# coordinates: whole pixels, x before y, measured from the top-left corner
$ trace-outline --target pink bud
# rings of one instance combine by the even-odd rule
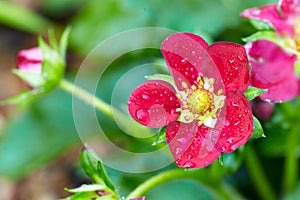
[[[38,47],[34,47],[34,48],[23,50],[20,51],[17,56],[18,69],[21,70],[28,71],[36,73],[41,73],[42,65],[42,55],[40,50]]]

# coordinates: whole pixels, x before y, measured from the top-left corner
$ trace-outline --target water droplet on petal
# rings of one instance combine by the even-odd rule
[[[232,63],[236,60],[233,59],[230,59],[229,62]]]
[[[190,154],[188,154],[187,157],[189,160],[193,158],[194,157]]]
[[[196,165],[194,162],[188,161],[184,163],[183,167],[188,168],[194,168]]]
[[[187,61],[184,57],[181,61],[184,65]]]
[[[140,109],[136,111],[136,116],[138,120],[142,122],[146,122],[148,117],[148,112],[142,109]]]
[[[181,159],[182,158],[177,158],[175,161],[176,164],[179,165],[180,165]]]
[[[228,141],[231,145],[234,139],[234,137],[231,137],[227,139],[227,143]]]
[[[176,154],[180,154],[181,150],[178,146],[176,149],[176,153],[175,151]]]
[[[145,101],[149,101],[151,99],[149,95],[145,94],[142,94],[142,99],[147,100]]]
[[[183,144],[186,143],[186,139],[184,138],[179,138],[181,139],[177,139],[177,141]]]

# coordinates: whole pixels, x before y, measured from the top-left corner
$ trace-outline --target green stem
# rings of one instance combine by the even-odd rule
[[[144,136],[142,137],[149,137],[153,135],[153,133],[146,127],[136,126],[132,126],[132,124],[130,121],[129,117],[125,115],[117,109],[112,110],[111,106],[102,100],[93,95],[81,88],[76,86],[73,84],[63,79],[60,83],[59,86],[64,90],[68,92],[87,103],[88,104],[94,107],[99,111],[106,115],[112,119],[114,119],[114,115],[117,119],[120,124],[124,129],[125,133],[129,133],[133,136],[138,137],[142,135]]]
[[[298,172],[298,166],[297,153],[298,133],[298,126],[295,126],[289,134],[286,145],[286,153],[284,169],[284,190],[287,194],[293,191],[295,188],[297,184]]]
[[[246,150],[246,164],[248,171],[257,190],[259,195],[260,195],[261,199],[268,200],[275,200],[276,198],[275,194],[272,189],[265,175],[261,166],[254,150],[251,146],[249,144]]]
[[[219,194],[221,194],[224,199],[231,199],[231,196],[226,189],[223,184],[217,184],[214,180],[210,179],[207,178],[207,171],[203,171],[206,169],[194,170],[175,169],[170,171],[164,172],[152,177],[140,185],[126,197],[126,200],[130,200],[132,198],[136,198],[144,196],[145,194],[153,188],[167,182],[170,182],[175,180],[184,179],[189,179],[194,180],[201,183],[203,185],[209,186],[213,186],[213,188],[218,190]]]
[[[113,118],[113,113],[111,107],[105,102],[91,94],[86,91],[63,79],[60,83],[60,85],[59,86],[66,91],[72,94],[78,98],[82,100],[88,104],[95,107],[97,109],[109,117]]]

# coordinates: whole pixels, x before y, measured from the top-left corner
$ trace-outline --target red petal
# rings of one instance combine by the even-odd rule
[[[215,139],[210,137],[208,128],[203,126],[198,127],[197,122],[187,124],[178,122],[172,122],[167,126],[166,133],[166,138],[171,152],[177,165],[181,167],[190,168],[200,168],[208,165],[215,161],[221,154],[214,148],[215,144]]]
[[[250,138],[252,134],[253,130],[253,124],[252,113],[248,102],[243,93],[239,91],[234,91],[227,94],[225,102],[226,108],[226,121],[217,142],[216,148],[221,152],[229,153],[235,150],[239,147],[247,142]]]
[[[176,108],[180,108],[180,103],[176,95],[174,88],[168,83],[163,81],[155,80],[145,82],[136,88],[131,94],[128,101],[128,109],[131,116],[138,122],[146,126],[152,127],[156,128],[165,126],[170,122],[176,120],[180,114],[176,110]]]
[[[243,91],[247,89],[249,82],[249,76],[248,61],[245,49],[242,45],[226,42],[218,42],[211,45],[208,49],[209,53],[218,68],[225,86],[226,91],[238,90]]]
[[[287,18],[281,15],[278,11],[278,9],[277,4],[270,4],[268,5],[256,8],[252,8],[244,10],[241,14],[241,17],[255,19],[267,22],[280,34],[287,33],[290,35],[294,35],[294,30],[287,20]]]
[[[204,52],[205,54],[208,45],[201,37],[190,33],[176,33],[166,38],[162,44],[161,49],[163,55],[169,68],[170,72],[174,79],[177,87],[179,90],[183,90],[182,83],[183,81],[190,85],[194,84],[196,80],[199,75],[199,66],[201,66],[202,58]]]
[[[274,102],[280,102],[289,100],[297,96],[299,88],[298,83],[298,79],[294,73],[294,64],[296,60],[296,56],[287,54],[287,53],[275,44],[269,41],[264,40],[260,40],[252,43],[247,44],[248,53],[251,58],[250,62],[252,66],[251,79],[251,85],[260,88],[268,89],[269,91],[259,96],[261,99]]]

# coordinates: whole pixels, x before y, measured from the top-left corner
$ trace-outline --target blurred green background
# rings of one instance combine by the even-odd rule
[[[186,31],[198,34],[205,38],[210,43],[216,41],[229,41],[243,44],[241,39],[255,32],[249,21],[239,17],[239,13],[244,9],[277,1],[269,0],[177,0],[171,1],[147,0],[63,0],[43,0],[39,1],[31,0],[0,0],[0,82],[1,86],[0,95],[1,100],[18,93],[24,88],[23,83],[11,73],[11,69],[16,67],[15,56],[19,50],[29,48],[37,45],[37,35],[47,35],[48,28],[54,28],[58,34],[67,26],[71,26],[71,32],[67,60],[68,65],[65,77],[72,80],[83,60],[96,45],[108,38],[123,31],[135,28],[148,27],[159,27],[171,29],[177,31]],[[79,153],[82,146],[76,131],[72,114],[72,96],[58,89],[26,106],[6,106],[0,108],[0,195],[12,199],[55,199],[67,196],[64,187],[75,187],[88,181],[79,167],[78,162]],[[286,154],[294,154],[299,158],[300,146],[299,134],[300,130],[299,124],[300,99],[298,98],[290,102],[277,105],[271,119],[263,122],[263,126],[267,137],[249,142],[253,145],[267,177],[278,198],[293,199],[299,198],[300,187],[283,198],[283,179],[290,170],[285,168]],[[259,199],[255,186],[245,164],[243,153],[238,152],[225,158],[222,173],[222,182],[246,199]],[[113,89],[119,77],[135,65],[155,61],[161,58],[160,52],[153,50],[145,50],[130,53],[123,56],[114,62],[104,74],[102,86],[96,95],[109,103]],[[207,187],[191,181],[184,180],[170,183],[157,187],[147,195],[147,200],[167,199],[220,199],[218,192],[212,187]],[[148,150],[152,148],[148,141],[136,141],[121,132],[111,120],[98,113],[100,122],[106,125],[108,137],[117,144],[131,151]],[[113,169],[107,169],[121,195],[125,195],[140,183],[159,172],[140,174],[129,174],[117,171]],[[291,159],[295,166],[299,163],[299,159]],[[159,171],[176,168],[175,164]],[[86,75],[87,82],[93,74],[91,68],[91,73]],[[209,174],[212,169],[203,169],[203,172]],[[288,137],[294,131],[295,138]],[[142,81],[144,77],[137,77]],[[240,198],[233,195],[233,199]]]

